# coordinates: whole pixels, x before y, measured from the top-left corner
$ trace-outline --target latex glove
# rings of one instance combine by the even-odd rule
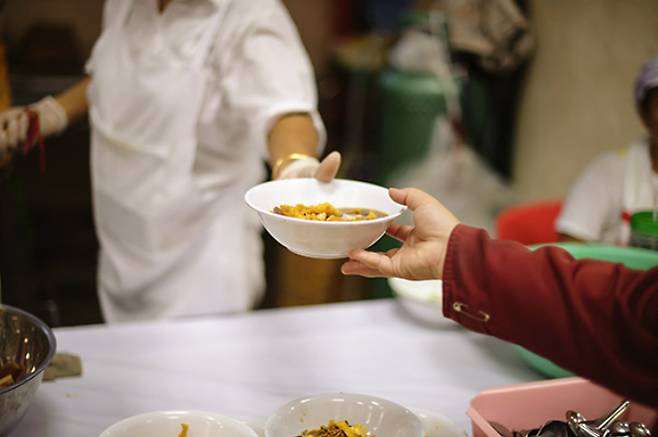
[[[423,191],[411,188],[401,190],[391,188],[388,193],[395,202],[408,206],[413,215],[415,226],[406,226],[392,223],[386,232],[391,236],[403,242],[402,247],[393,249],[385,253],[360,250],[355,250],[349,253],[350,260],[342,265],[341,270],[344,274],[371,277],[397,277],[414,280],[441,279],[449,237],[452,231],[459,223],[458,219],[436,199]]]
[[[280,171],[278,179],[305,178],[314,177],[323,182],[331,182],[335,177],[339,169],[341,162],[341,156],[338,151],[331,152],[321,163],[316,158],[310,157],[305,159],[293,161]]]
[[[14,149],[24,142],[26,138],[29,125],[28,117],[23,107],[14,107],[0,113],[0,158],[4,158]]]
[[[0,155],[4,154],[21,145],[26,139],[29,126],[28,116],[24,107],[14,107],[0,113]],[[38,114],[41,135],[45,137],[59,133],[67,127],[68,123],[68,117],[63,107],[51,96],[47,96],[38,102],[28,107]]]

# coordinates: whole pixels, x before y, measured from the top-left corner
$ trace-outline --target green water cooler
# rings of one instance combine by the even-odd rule
[[[402,71],[389,67],[381,73],[379,81],[380,101],[379,107],[380,119],[378,146],[378,178],[380,183],[387,184],[391,175],[401,167],[421,160],[426,156],[437,117],[446,114],[446,103],[443,90],[438,78],[432,73]]]

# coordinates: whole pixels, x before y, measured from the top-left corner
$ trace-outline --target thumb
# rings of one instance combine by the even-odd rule
[[[349,253],[349,259],[360,262],[367,267],[376,271],[385,276],[395,276],[393,264],[391,258],[382,253],[366,251],[367,250],[354,250]]]
[[[396,202],[408,206],[411,211],[414,211],[424,204],[437,204],[438,202],[434,197],[420,190],[413,188],[398,189],[396,188],[389,188],[389,197]]]
[[[316,179],[320,180],[322,182],[331,182],[335,177],[339,169],[341,162],[341,156],[339,152],[333,151],[323,159],[315,174]]]

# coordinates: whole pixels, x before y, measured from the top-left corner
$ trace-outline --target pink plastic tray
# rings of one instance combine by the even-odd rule
[[[576,410],[588,419],[601,417],[620,403],[623,398],[582,378],[564,378],[562,379],[522,384],[484,391],[472,399],[467,415],[472,419],[473,437],[499,437],[498,433],[489,425],[489,421],[500,423],[510,430],[529,429],[535,428],[550,420],[564,420],[566,410]],[[655,426],[658,416],[658,412],[632,401],[624,420],[641,421],[651,428]]]

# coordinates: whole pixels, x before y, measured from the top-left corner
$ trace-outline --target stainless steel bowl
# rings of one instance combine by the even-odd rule
[[[19,368],[17,381],[9,386],[0,388],[0,436],[6,436],[24,415],[43,377],[43,373],[56,351],[56,341],[52,331],[45,323],[25,311],[6,305],[0,305],[0,369],[16,364]]]

